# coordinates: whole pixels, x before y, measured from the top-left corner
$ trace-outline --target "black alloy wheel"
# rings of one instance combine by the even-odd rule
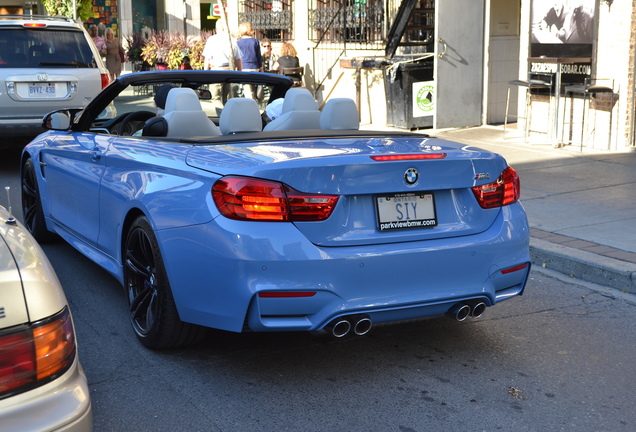
[[[132,326],[138,338],[146,347],[155,349],[175,347],[189,344],[200,340],[205,334],[205,328],[182,322],[179,318],[158,244],[151,226],[146,217],[141,216],[134,221],[126,237],[124,253],[124,279],[130,307],[129,314]]]
[[[23,220],[25,225],[29,231],[38,242],[43,243],[53,240],[56,236],[47,230],[43,212],[35,168],[33,161],[30,157],[24,164],[22,169],[21,186],[21,196]]]

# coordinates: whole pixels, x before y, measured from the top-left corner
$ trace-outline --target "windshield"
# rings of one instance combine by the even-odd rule
[[[83,33],[77,30],[55,29],[49,27],[44,29],[8,28],[0,29],[0,68],[19,68],[45,66],[50,67],[79,67],[83,68],[94,67],[93,54]]]

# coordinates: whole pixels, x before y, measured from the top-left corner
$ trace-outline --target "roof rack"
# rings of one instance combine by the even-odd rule
[[[62,16],[35,15],[27,14],[10,14],[4,15],[0,15],[0,20],[7,19],[12,19],[17,20],[21,19],[26,20],[35,20],[56,21],[62,21],[74,23],[77,22],[71,18]]]

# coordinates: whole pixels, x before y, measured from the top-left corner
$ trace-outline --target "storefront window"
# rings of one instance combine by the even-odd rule
[[[266,38],[275,41],[283,41],[292,39],[292,25],[291,0],[252,0],[241,2],[242,12],[239,13],[239,22],[250,22],[255,32],[256,39],[262,39]]]

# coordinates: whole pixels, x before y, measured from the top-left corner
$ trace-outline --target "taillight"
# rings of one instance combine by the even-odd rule
[[[110,84],[110,76],[107,74],[101,74],[101,80],[102,90]]]
[[[66,307],[62,312],[47,320],[4,335],[0,335],[0,398],[41,385],[63,374],[72,364],[75,357],[76,348],[73,328],[69,311]]]
[[[499,207],[515,203],[520,199],[520,181],[517,173],[512,167],[507,167],[495,182],[480,186],[473,187],[472,190],[479,203],[482,208],[487,209]]]
[[[279,182],[243,177],[228,176],[218,180],[212,187],[212,193],[214,201],[221,214],[231,219],[240,220],[279,221],[321,221],[328,218],[335,207],[339,197],[334,195],[312,194],[302,193]]]

